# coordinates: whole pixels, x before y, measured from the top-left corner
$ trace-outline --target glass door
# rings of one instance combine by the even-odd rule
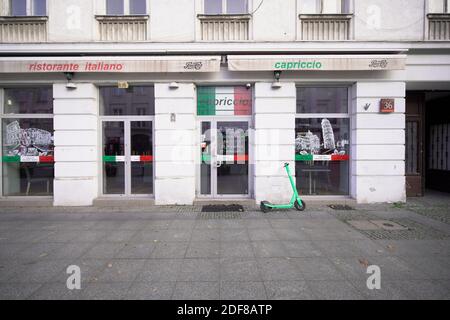
[[[103,194],[108,195],[148,195],[153,194],[153,156],[152,121],[144,121],[131,119],[127,120],[113,121],[106,120],[102,122],[103,138]]]
[[[200,122],[201,138],[201,152],[199,196],[219,197],[248,197],[250,193],[249,188],[249,143],[248,137],[249,127],[249,120],[225,120],[221,121],[213,120],[209,120]]]

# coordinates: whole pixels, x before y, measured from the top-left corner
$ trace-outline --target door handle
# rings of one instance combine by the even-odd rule
[[[222,161],[221,160],[217,160],[216,163],[216,167],[220,167],[222,165]]]

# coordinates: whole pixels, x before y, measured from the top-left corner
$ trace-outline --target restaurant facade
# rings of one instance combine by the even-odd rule
[[[359,203],[404,202],[407,196],[421,196],[427,187],[449,192],[445,178],[450,171],[449,143],[450,121],[446,115],[450,94],[450,44],[448,40],[410,39],[383,41],[376,39],[357,39],[357,25],[352,25],[351,40],[312,41],[295,38],[289,41],[258,39],[257,20],[264,18],[252,13],[252,40],[207,40],[183,41],[179,33],[172,41],[93,41],[80,39],[70,44],[50,32],[45,41],[39,43],[3,40],[0,46],[0,111],[2,151],[0,201],[51,200],[55,206],[90,206],[97,200],[153,200],[158,205],[190,205],[200,200],[289,202],[292,192],[283,165],[289,162],[301,197],[327,200],[354,199]],[[195,40],[205,18],[199,12],[192,30]],[[349,15],[353,17],[360,9],[352,2]],[[46,9],[51,20],[52,6],[56,1],[49,1]],[[123,19],[115,15],[96,18],[99,23],[108,18]],[[246,1],[245,10],[256,10],[256,6]],[[146,1],[148,10],[154,1]],[[186,5],[200,1],[182,1]],[[343,12],[333,18],[342,19]],[[180,11],[177,16],[187,19]]]

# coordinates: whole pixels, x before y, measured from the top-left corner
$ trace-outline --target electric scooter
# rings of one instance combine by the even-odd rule
[[[290,209],[294,207],[299,211],[304,211],[306,207],[306,205],[303,200],[299,197],[295,184],[290,172],[289,167],[289,163],[285,163],[283,168],[285,168],[290,181],[291,186],[293,190],[293,195],[291,199],[289,204],[283,204],[279,205],[273,204],[267,201],[261,201],[260,206],[261,211],[265,213],[269,212],[273,209]]]

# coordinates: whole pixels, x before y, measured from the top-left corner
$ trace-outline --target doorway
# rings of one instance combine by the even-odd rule
[[[102,153],[103,180],[102,193],[105,195],[118,195],[125,196],[148,195],[153,195],[153,123],[151,118],[145,117],[127,117],[121,120],[111,119],[102,120],[102,143],[103,155]]]
[[[200,145],[200,163],[198,172],[197,197],[220,198],[250,198],[250,192],[249,140],[250,119],[244,118],[220,117],[220,119],[206,118],[199,121]]]

